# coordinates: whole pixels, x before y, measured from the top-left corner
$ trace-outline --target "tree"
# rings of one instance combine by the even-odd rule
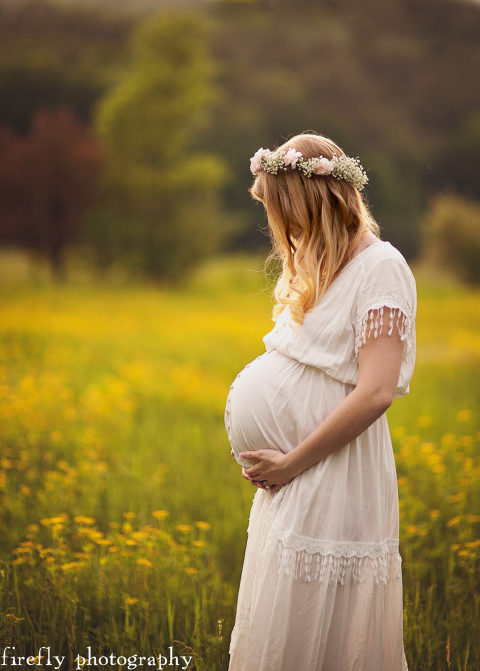
[[[228,229],[221,220],[217,193],[225,175],[223,163],[213,153],[192,153],[191,144],[209,120],[209,111],[216,94],[213,82],[213,64],[207,52],[204,28],[199,17],[186,11],[164,10],[140,26],[133,38],[131,67],[123,79],[104,99],[98,109],[97,127],[107,149],[108,167],[103,185],[104,204],[102,212],[95,212],[96,225],[91,228],[92,235],[102,240],[102,250],[109,231],[115,231],[111,242],[130,264],[152,276],[176,280],[205,256],[216,249]],[[119,225],[114,227],[111,220],[116,220]]]
[[[115,73],[123,64],[126,40],[131,31],[132,18],[127,17],[123,12],[107,13],[98,8],[89,8],[69,3],[53,3],[46,0],[24,0],[20,2],[0,2],[0,121],[18,132],[26,133],[33,115],[37,109],[67,107],[75,112],[78,117],[88,121],[94,104],[110,85]]]
[[[461,279],[473,285],[480,285],[480,265],[478,261],[480,254],[480,204],[453,193],[439,193],[432,200],[422,222],[424,245],[424,255],[441,266],[452,270]]]
[[[66,250],[78,237],[83,214],[93,198],[102,163],[100,147],[85,125],[68,109],[37,111],[33,117],[29,133],[25,136],[17,135],[4,126],[0,131],[0,235],[2,239],[13,242],[47,258],[54,276],[59,280],[64,274],[64,255]]]

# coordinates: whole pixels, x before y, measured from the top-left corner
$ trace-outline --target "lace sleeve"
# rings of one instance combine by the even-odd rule
[[[398,332],[401,340],[411,342],[414,337],[413,328],[413,322],[408,310],[404,309],[393,301],[386,299],[384,304],[369,307],[357,320],[355,326],[355,355],[358,357],[359,350],[366,342],[371,337],[376,338],[380,335],[386,335],[391,336],[394,330]]]
[[[409,380],[413,372],[415,360],[415,332],[416,300],[416,286],[414,277],[406,261],[402,257],[384,259],[366,272],[358,293],[354,315],[355,351],[356,360],[360,349],[369,339],[381,336],[390,336],[395,332],[399,334],[400,338],[404,343],[402,363],[403,371],[403,380]]]

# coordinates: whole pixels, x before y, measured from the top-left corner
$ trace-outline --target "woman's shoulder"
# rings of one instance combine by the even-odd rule
[[[413,273],[406,259],[400,250],[387,240],[379,240],[371,245],[362,253],[359,256],[364,274],[368,275],[381,273],[383,271],[397,268],[414,282],[415,280]]]
[[[372,301],[377,302],[385,300],[410,307],[414,313],[416,309],[416,282],[412,271],[403,254],[393,245],[389,241],[380,240],[365,250],[370,254],[364,253],[361,260],[362,272],[358,278],[356,299],[361,306]]]
[[[380,261],[384,259],[395,259],[406,263],[406,259],[397,247],[395,247],[390,241],[379,239],[374,242],[363,251],[371,253],[369,254],[365,254],[361,253],[360,256],[363,256],[366,261],[368,257],[368,266],[374,260]]]

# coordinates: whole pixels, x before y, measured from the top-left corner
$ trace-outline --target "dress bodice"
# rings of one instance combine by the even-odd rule
[[[404,345],[401,369],[395,397],[407,395],[415,363],[415,320],[417,303],[415,278],[402,254],[390,242],[379,240],[358,254],[347,264],[329,287],[316,306],[306,312],[301,326],[293,324],[288,307],[284,309],[276,321],[275,327],[262,338],[267,352],[274,349],[302,363],[322,369],[326,374],[346,384],[356,385],[358,381],[358,351],[367,338],[374,337],[381,331],[390,335],[397,328]]]

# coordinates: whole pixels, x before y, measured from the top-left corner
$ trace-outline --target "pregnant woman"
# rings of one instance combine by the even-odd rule
[[[393,400],[408,393],[415,362],[416,287],[414,277],[401,252],[379,237],[379,228],[360,192],[368,180],[359,160],[348,156],[331,139],[309,132],[293,137],[274,151],[260,148],[250,161],[255,180],[249,192],[265,206],[275,256],[281,260],[282,270],[275,288],[274,327],[263,339],[266,351],[241,370],[230,389],[224,414],[233,456],[242,467],[242,475],[258,488],[253,499],[234,627],[231,635],[229,671],[407,671],[403,642],[403,609],[397,478],[392,446],[385,412]]]

